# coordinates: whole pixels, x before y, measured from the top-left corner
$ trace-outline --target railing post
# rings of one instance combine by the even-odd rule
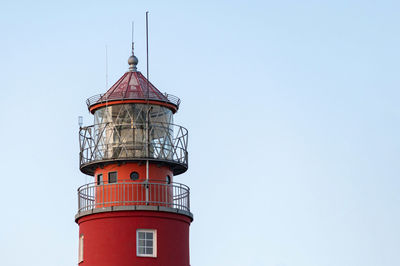
[[[146,205],[149,205],[150,197],[150,193],[151,193],[150,189],[150,185],[147,179],[146,181]]]
[[[79,188],[77,192],[78,192],[78,213],[80,213],[80,197]]]

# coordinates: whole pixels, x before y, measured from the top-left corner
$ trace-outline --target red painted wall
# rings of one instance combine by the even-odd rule
[[[106,186],[100,186],[96,187],[96,194],[95,199],[97,208],[126,205],[143,205],[143,203],[133,203],[138,201],[145,202],[146,200],[146,188],[141,182],[146,179],[146,165],[135,163],[127,163],[122,165],[114,164],[107,165],[103,168],[96,168],[94,177],[96,181],[98,173],[103,175],[103,184],[108,184],[108,172],[117,172],[117,183],[110,184]],[[166,182],[166,177],[170,176],[170,182],[173,182],[173,174],[170,168],[166,166],[161,166],[151,163],[149,166],[149,182],[165,184],[158,186],[151,186],[149,189],[149,197],[150,205],[157,205],[167,207],[172,207],[173,199],[173,188],[165,186]],[[130,178],[130,174],[134,171],[139,174],[139,180],[133,182]],[[167,204],[155,204],[150,202],[163,202]],[[121,184],[120,182],[126,182]]]
[[[108,173],[116,171],[118,172],[118,181],[130,181],[130,174],[133,170],[139,173],[139,179],[143,180],[146,179],[146,165],[144,164],[139,165],[138,163],[127,163],[120,165],[116,164],[112,164],[108,165],[103,168],[96,168],[94,176],[95,178],[94,183],[96,180],[97,174],[103,174],[104,183],[107,183],[108,177]],[[149,180],[166,180],[166,176],[169,175],[171,179],[171,182],[173,182],[173,175],[172,171],[169,167],[165,166],[158,166],[153,163],[149,163]]]
[[[78,219],[79,226],[80,230],[79,234],[84,236],[83,255],[83,261],[78,265],[83,266],[134,266],[189,266],[189,226],[191,222],[190,218],[184,215],[165,212],[143,211],[123,211],[119,212],[109,212],[89,215]],[[136,229],[157,229],[157,257],[136,257]]]

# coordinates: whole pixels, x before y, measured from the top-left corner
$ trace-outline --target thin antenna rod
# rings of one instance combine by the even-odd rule
[[[107,45],[105,46],[106,60],[106,91],[108,88],[108,52]]]
[[[146,57],[147,61],[147,79],[149,83],[149,56],[148,39],[148,13],[150,12],[146,11],[146,53],[147,59]]]
[[[135,23],[133,20],[132,23],[132,55],[134,55],[135,42],[133,40],[134,40],[133,36],[134,38],[135,28]]]
[[[147,95],[146,99],[147,105],[146,129],[146,137],[147,143],[146,147],[147,153],[147,157],[149,157],[150,142],[149,144],[150,137],[149,133],[150,113],[151,108],[149,104],[149,61],[148,42],[148,11],[146,11],[146,53],[147,61],[146,59],[147,71],[146,75],[147,77]],[[149,180],[149,160],[146,160],[146,180]],[[148,199],[148,189],[146,189],[146,203]]]

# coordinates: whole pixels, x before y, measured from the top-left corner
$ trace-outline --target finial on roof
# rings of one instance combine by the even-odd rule
[[[132,55],[131,55],[128,60],[129,67],[129,71],[134,72],[138,71],[137,70],[137,67],[136,67],[138,63],[138,58],[136,56]]]

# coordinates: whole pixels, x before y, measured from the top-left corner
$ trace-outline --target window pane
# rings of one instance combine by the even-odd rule
[[[152,247],[153,245],[153,240],[146,240],[146,247]]]
[[[153,248],[146,248],[146,254],[148,255],[152,255],[153,253]]]
[[[151,232],[146,232],[146,239],[153,239],[153,233]]]
[[[135,172],[131,172],[130,177],[130,179],[134,181],[139,179],[139,173],[134,171]]]
[[[145,239],[145,232],[138,232],[138,235],[139,239]]]
[[[145,253],[145,248],[143,247],[139,247],[138,250],[138,254],[142,255],[147,253]]]
[[[145,245],[145,240],[140,240],[139,238],[139,242],[138,245],[144,247]]]
[[[116,183],[117,181],[117,172],[109,172],[108,175],[108,182],[111,183]]]

